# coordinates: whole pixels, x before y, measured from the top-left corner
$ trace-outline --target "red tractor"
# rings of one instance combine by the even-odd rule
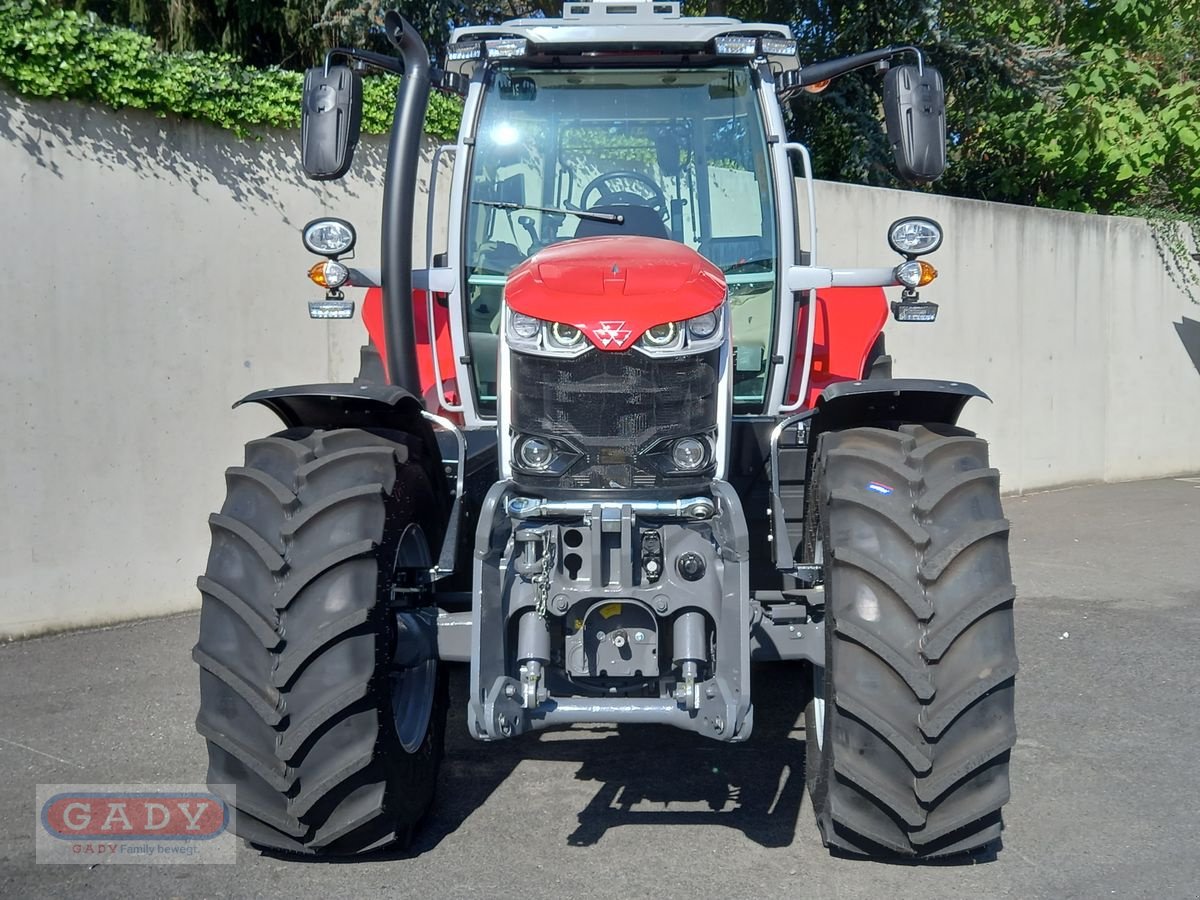
[[[852,854],[933,858],[995,846],[1008,793],[1016,662],[1007,526],[985,442],[954,424],[975,386],[892,377],[880,334],[890,308],[882,287],[902,287],[890,310],[897,321],[932,321],[938,309],[916,292],[937,274],[922,257],[942,243],[938,223],[918,217],[894,222],[887,237],[900,262],[872,269],[820,265],[807,150],[786,140],[780,100],[860,67],[884,71],[884,111],[899,173],[912,180],[938,177],[946,157],[941,76],[912,47],[893,47],[802,67],[787,27],[681,16],[677,1],[590,0],[565,4],[563,16],[456,29],[438,70],[414,30],[394,12],[384,22],[396,56],[339,48],[305,78],[302,161],[310,178],[338,178],[348,170],[357,137],[363,65],[402,73],[385,180],[380,272],[348,266],[355,230],[343,219],[317,219],[303,230],[327,297],[309,305],[313,317],[352,317],[343,286],[365,287],[363,372],[354,383],[273,388],[243,399],[273,409],[285,430],[247,444],[244,465],[227,470],[228,498],[213,518],[198,645],[201,697],[197,727],[209,745],[209,782],[236,807],[236,832],[260,848],[347,857],[408,839],[433,800],[447,709],[446,664],[470,663],[467,723],[474,738],[490,742],[579,723],[668,724],[715,741],[746,741],[753,731],[752,662],[795,662],[809,669],[806,778],[824,843]],[[444,253],[430,211],[427,260],[414,266],[411,248],[422,117],[432,84],[466,97],[458,142],[434,153],[431,182],[446,154],[454,154]]]

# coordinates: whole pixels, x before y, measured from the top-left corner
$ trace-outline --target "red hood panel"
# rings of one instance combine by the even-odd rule
[[[689,247],[674,241],[638,236],[604,236],[565,241],[541,250],[512,271],[505,287],[505,302],[516,312],[578,327],[598,349],[615,351],[628,349],[649,327],[667,322],[685,320],[719,307],[727,291],[722,271]]]

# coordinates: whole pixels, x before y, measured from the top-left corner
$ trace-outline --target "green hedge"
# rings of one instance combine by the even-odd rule
[[[303,74],[274,67],[259,69],[244,65],[230,55],[200,52],[170,54],[159,51],[150,38],[130,29],[109,26],[92,15],[52,7],[44,0],[0,0],[0,78],[22,95],[96,101],[118,108],[131,107],[206,121],[246,136],[258,127],[298,128]],[[382,134],[390,128],[398,79],[394,76],[372,76],[364,79],[363,131]],[[462,106],[456,98],[432,92],[424,126],[427,133],[446,140],[456,134]]]

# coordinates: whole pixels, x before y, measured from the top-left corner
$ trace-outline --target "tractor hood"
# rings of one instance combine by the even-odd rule
[[[541,250],[512,271],[505,287],[505,303],[514,311],[548,321],[564,323],[580,329],[599,350],[618,351],[628,349],[647,329],[659,324],[684,321],[718,308],[727,294],[723,272],[691,248],[675,241],[639,236],[602,236],[564,241]]]

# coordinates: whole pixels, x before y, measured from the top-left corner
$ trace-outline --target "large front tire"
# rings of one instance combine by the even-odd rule
[[[202,601],[199,640],[192,654],[200,669],[201,702],[196,727],[208,743],[210,784],[234,786],[235,832],[257,846],[294,852],[344,857],[406,840],[430,803],[442,750],[446,705],[445,678],[427,652],[400,668],[394,662],[399,627],[391,589],[404,568],[428,568],[430,542],[438,542],[442,529],[421,443],[398,432],[293,430],[246,445],[245,466],[227,470],[227,496],[221,512],[210,517],[212,544],[206,574],[199,579]]]
[[[904,426],[895,431],[863,427],[824,435],[814,468],[815,525],[809,545],[810,559],[824,562],[826,666],[815,670],[814,697],[807,710],[808,786],[824,844],[854,854],[929,858],[978,850],[992,844],[1001,833],[1001,808],[1009,797],[1009,757],[1016,738],[1012,696],[1017,668],[1013,624],[1014,592],[996,470],[989,468],[986,443],[964,430],[942,426]]]

